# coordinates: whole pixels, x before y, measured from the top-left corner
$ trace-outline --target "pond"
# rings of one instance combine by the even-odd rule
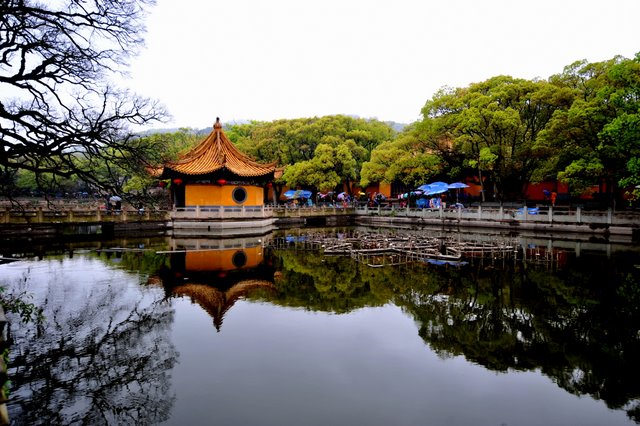
[[[13,424],[318,425],[627,425],[640,423],[640,252],[633,246],[511,237],[527,255],[471,257],[462,262],[407,262],[394,266],[371,267],[348,256],[326,256],[304,244],[306,230],[291,230],[260,237],[221,240],[165,237],[56,246],[56,250],[15,248],[27,258],[0,265],[0,285],[44,309],[44,324],[24,323],[10,314],[9,415]],[[321,231],[333,237],[336,230]]]

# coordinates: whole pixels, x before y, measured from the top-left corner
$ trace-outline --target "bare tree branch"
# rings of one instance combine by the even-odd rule
[[[0,0],[0,169],[7,173],[20,170],[63,177],[74,176],[105,190],[116,190],[121,183],[122,171],[117,175],[95,173],[99,169],[111,170],[116,166],[125,171],[132,166],[140,167],[147,162],[154,148],[137,143],[130,126],[165,120],[168,114],[157,102],[114,87],[109,82],[109,78],[126,72],[129,59],[143,47],[144,23],[148,7],[154,4],[155,0],[63,0],[45,3],[34,0]]]

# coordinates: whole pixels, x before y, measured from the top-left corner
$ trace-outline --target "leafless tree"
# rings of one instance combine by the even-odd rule
[[[116,87],[112,81],[126,74],[129,59],[139,52],[144,43],[145,21],[148,9],[156,0],[0,0],[0,172],[6,176],[21,170],[32,171],[36,176],[75,177],[112,192],[120,184],[114,171],[140,166],[149,155],[159,151],[141,143],[131,132],[131,126],[164,120],[167,116],[164,108],[155,101]]]

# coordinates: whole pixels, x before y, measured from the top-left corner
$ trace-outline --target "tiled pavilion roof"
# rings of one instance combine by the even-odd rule
[[[162,173],[166,173],[167,169],[186,175],[203,175],[225,169],[239,176],[246,177],[255,177],[267,175],[276,172],[276,163],[263,164],[257,162],[237,149],[223,132],[219,118],[217,118],[212,131],[201,143],[175,161],[166,164]]]
[[[265,280],[250,279],[241,281],[235,284],[227,290],[223,291],[215,287],[205,284],[189,283],[178,286],[172,289],[171,294],[174,296],[186,296],[199,305],[212,317],[216,329],[220,331],[225,314],[235,303],[239,299],[245,296],[253,290],[260,288],[274,291],[275,287],[273,283]]]

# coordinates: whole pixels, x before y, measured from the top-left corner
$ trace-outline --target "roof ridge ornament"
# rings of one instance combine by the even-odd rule
[[[214,124],[213,128],[218,131],[222,129],[222,126],[220,122],[220,118],[218,117],[216,117],[216,122]]]

